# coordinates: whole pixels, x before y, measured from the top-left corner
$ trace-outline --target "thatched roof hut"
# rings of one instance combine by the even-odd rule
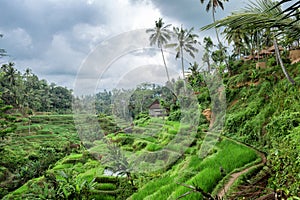
[[[270,47],[266,50],[270,52],[275,52],[275,48],[274,45]],[[283,51],[285,49],[281,46],[278,46],[279,51]]]
[[[259,54],[260,55],[267,55],[271,54],[271,52],[265,49],[264,49],[260,51]]]

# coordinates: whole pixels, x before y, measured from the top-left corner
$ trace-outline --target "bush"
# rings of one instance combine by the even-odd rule
[[[146,120],[150,119],[149,113],[148,113],[142,112],[144,113],[139,113],[135,119],[138,120],[144,118],[142,119]]]
[[[138,151],[146,147],[147,146],[147,142],[143,141],[135,141],[132,146],[135,151]]]
[[[168,118],[169,121],[180,121],[181,117],[181,111],[180,110],[176,110],[176,111],[171,112]]]
[[[271,122],[266,126],[266,130],[273,136],[271,137],[277,138],[282,137],[289,134],[289,130],[290,131],[296,127],[300,126],[300,112],[291,112],[287,110],[287,111],[282,112],[282,114],[278,116],[274,116],[271,120]]]
[[[300,193],[299,184],[300,186],[300,180],[299,171],[300,161],[299,156],[300,148],[299,144],[300,138],[300,126],[291,130],[287,136],[283,137],[273,140],[273,144],[274,148],[269,155],[268,160],[268,165],[271,170],[270,174],[271,178],[269,180],[269,184],[272,188],[283,191],[286,195],[291,196],[298,196]]]
[[[243,65],[244,64],[244,60],[240,59],[241,60],[237,60],[235,61],[230,63],[228,69],[230,71],[231,75],[233,75],[237,73]]]
[[[277,65],[276,58],[274,57],[272,57],[268,59],[267,64],[268,67],[276,66]]]

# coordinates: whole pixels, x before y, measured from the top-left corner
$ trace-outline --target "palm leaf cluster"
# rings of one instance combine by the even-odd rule
[[[146,32],[146,33],[150,33],[150,38],[149,36],[150,44],[151,46],[156,45],[157,45],[158,48],[162,48],[163,46],[163,45],[167,44],[171,37],[172,32],[168,29],[171,25],[171,24],[164,25],[164,23],[160,17],[158,21],[155,21],[155,27],[151,29],[147,29]]]
[[[155,21],[155,27],[151,29],[147,29],[146,32],[146,33],[150,33],[150,38],[149,38],[151,47],[152,46],[156,44],[158,48],[160,48],[164,64],[168,80],[170,83],[170,79],[166,63],[163,50],[163,46],[168,43],[171,39],[172,32],[168,29],[171,25],[172,24],[164,25],[162,18],[158,18],[160,19],[157,21]]]
[[[299,38],[300,37],[300,33],[299,29],[300,25],[299,26],[300,14],[300,1],[296,1],[296,2],[289,6],[280,13],[282,16],[280,20],[287,19],[291,19],[291,22],[285,27],[288,32],[289,37],[295,38]],[[276,5],[273,9],[286,4],[292,1],[293,0],[283,0],[276,4]],[[295,27],[296,29],[296,30],[294,29]]]
[[[147,29],[145,33],[150,33],[150,38],[149,36],[150,44],[151,46],[155,45],[159,48],[160,48],[169,83],[170,81],[169,75],[168,71],[167,66],[165,61],[163,48],[175,48],[176,54],[176,59],[181,58],[181,59],[183,78],[185,78],[184,72],[183,53],[185,52],[193,58],[195,58],[195,54],[199,50],[194,46],[198,43],[197,39],[198,37],[199,36],[193,33],[194,28],[188,29],[183,29],[182,26],[180,28],[176,27],[173,27],[173,33],[172,31],[168,29],[171,25],[172,24],[165,25],[161,18],[159,18],[159,20],[155,22],[155,27],[151,29]],[[173,38],[174,42],[170,43]]]
[[[223,2],[220,0],[209,0],[206,6],[206,11],[208,12],[212,7],[212,9],[214,13],[217,7],[221,7],[222,10],[224,10]],[[201,4],[203,4],[205,0],[200,0]],[[224,0],[227,1],[229,0]]]
[[[288,17],[297,17],[295,18],[299,20],[299,13],[300,5],[300,1],[293,3],[292,5],[288,7],[284,10],[283,9],[283,13],[285,13],[285,18]],[[290,2],[293,0],[283,0],[279,2],[275,7],[277,7]]]
[[[290,35],[294,37],[294,39],[298,39],[300,32],[300,24],[298,18],[299,18],[299,14],[288,17],[285,13],[288,10],[282,10],[280,6],[275,2],[271,0],[257,0],[257,2],[251,1],[246,8],[238,12],[235,12],[231,15],[223,19],[216,21],[216,22],[203,27],[202,30],[206,30],[215,27],[219,28],[222,27],[229,27],[233,30],[249,30],[253,29],[257,30],[261,30],[269,28],[275,31],[277,35],[285,34]]]
[[[196,37],[197,39],[198,35],[192,33],[194,29],[192,28],[188,30],[186,29],[175,27],[174,26],[173,31],[174,31],[177,43],[173,43],[166,46],[171,47],[175,47],[176,53],[177,51],[176,58],[180,58],[183,52],[183,50],[189,54],[190,56],[194,58],[195,56],[195,52],[198,52],[198,49],[193,46],[197,43]]]

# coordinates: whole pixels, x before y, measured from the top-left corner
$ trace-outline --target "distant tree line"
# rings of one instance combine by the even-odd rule
[[[140,113],[148,114],[148,110],[150,105],[156,100],[160,101],[162,106],[169,112],[172,108],[172,103],[175,96],[169,87],[150,83],[142,83],[134,89],[114,89],[110,91],[105,90],[96,94],[95,97],[95,108],[98,113],[102,113],[108,115],[115,115],[125,119],[129,118],[133,119],[137,118]],[[175,84],[175,80],[172,80],[173,84]],[[170,85],[170,82],[166,83]]]
[[[59,86],[53,83],[48,84],[46,80],[38,78],[30,69],[26,69],[23,74],[14,67],[14,63],[10,63],[6,64],[3,64],[0,69],[0,88],[1,98],[4,104],[13,106],[13,108],[18,110],[25,114],[29,114],[33,112],[49,112],[66,113],[71,112],[72,102],[72,90],[65,87]]]

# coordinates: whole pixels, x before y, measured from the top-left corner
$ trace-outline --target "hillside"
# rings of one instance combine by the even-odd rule
[[[300,1],[284,0],[259,0],[244,2],[227,0],[173,1],[172,5],[158,0],[142,1],[108,1],[102,2],[86,1],[63,3],[59,1],[28,1],[17,6],[9,1],[3,1],[3,12],[0,37],[2,42],[0,48],[0,199],[9,200],[61,199],[78,200],[176,200],[183,199],[208,200],[251,199],[266,200],[275,199],[300,200],[300,5]],[[204,16],[201,6],[209,13],[210,20]],[[214,28],[215,34],[203,32]],[[241,7],[227,15],[230,9]],[[218,19],[224,10],[224,18]],[[53,82],[66,85],[60,86]]]
[[[299,145],[300,99],[300,81],[299,76],[300,64],[286,65],[290,74],[294,79],[296,83],[295,85],[290,84],[284,76],[279,66],[276,66],[273,59],[269,59],[267,69],[254,69],[254,63],[244,64],[239,63],[237,74],[226,78],[228,109],[227,109],[225,129],[224,134],[229,137],[253,146],[267,154],[267,162],[260,172],[254,171],[252,180],[245,182],[237,188],[236,196],[248,195],[248,198],[256,198],[255,193],[261,194],[266,193],[270,194],[275,193],[290,196],[300,196],[299,185],[300,181],[299,174],[299,155],[300,149]]]
[[[105,128],[105,136],[111,143],[107,143],[107,148],[119,156],[115,157],[102,151],[103,143],[97,139],[91,142],[83,141],[85,146],[80,145],[79,139],[76,135],[75,129],[71,115],[41,116],[20,119],[16,135],[6,142],[2,158],[1,181],[2,195],[9,193],[3,199],[34,198],[45,198],[94,199],[172,199],[181,197],[183,199],[206,199],[202,195],[216,195],[226,184],[232,173],[238,174],[237,181],[226,194],[226,198],[256,198],[263,196],[276,194],[285,197],[299,196],[299,143],[300,104],[299,87],[300,81],[299,76],[300,64],[287,65],[287,69],[295,80],[296,84],[292,85],[286,80],[279,67],[269,63],[269,67],[262,69],[256,69],[253,62],[236,61],[233,66],[236,70],[232,75],[225,74],[223,79],[226,87],[227,109],[226,120],[222,137],[207,157],[201,159],[197,153],[207,132],[209,122],[202,115],[196,132],[192,133],[188,127],[180,125],[178,121],[174,121],[163,118],[150,118],[145,115],[134,122],[135,126],[128,132],[128,123],[114,117],[102,115],[98,117],[100,125]],[[158,157],[148,156],[147,159],[154,159],[158,166],[165,166],[148,173],[130,172],[130,154],[143,155],[148,152],[157,153],[166,147],[170,150],[180,148],[176,146],[170,146],[171,142],[179,133],[191,135],[195,138],[185,151],[169,165],[162,165],[166,158],[171,159],[173,154],[158,154]],[[267,156],[267,162],[263,165],[259,165],[262,161],[260,155],[262,151]],[[206,99],[207,92],[198,93],[198,99]],[[123,174],[117,177],[111,176],[112,171]],[[123,167],[116,169],[110,167],[117,163]],[[204,91],[205,87],[201,86],[198,90]],[[220,167],[225,170],[220,172]]]

